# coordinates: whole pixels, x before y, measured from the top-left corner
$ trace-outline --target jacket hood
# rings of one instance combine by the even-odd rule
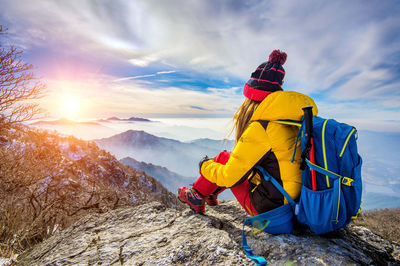
[[[308,96],[298,92],[292,91],[278,91],[272,93],[265,98],[260,104],[257,108],[252,117],[250,121],[261,120],[266,120],[271,121],[283,119],[288,120],[295,120],[299,121],[304,114],[302,108],[308,106],[312,106],[313,114],[315,117],[318,113],[318,109],[313,99]]]

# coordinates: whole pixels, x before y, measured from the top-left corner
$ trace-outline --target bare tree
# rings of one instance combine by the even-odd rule
[[[44,112],[34,100],[43,97],[46,87],[43,83],[39,81],[31,71],[34,67],[32,65],[24,62],[21,58],[22,51],[17,49],[14,46],[9,48],[1,48],[0,51],[0,123],[2,127],[16,123],[30,120],[39,114]]]

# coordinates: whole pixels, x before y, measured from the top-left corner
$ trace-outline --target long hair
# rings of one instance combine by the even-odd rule
[[[247,128],[250,122],[251,117],[252,117],[254,112],[257,108],[259,106],[260,102],[252,100],[248,98],[245,98],[245,99],[241,106],[237,110],[233,119],[234,121],[234,130],[236,131],[235,142],[235,146],[239,141],[239,140],[243,133]]]

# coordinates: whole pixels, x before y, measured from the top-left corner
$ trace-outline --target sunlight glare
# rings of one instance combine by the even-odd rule
[[[80,113],[81,105],[80,101],[76,98],[70,97],[65,97],[62,101],[62,103],[60,107],[62,116],[68,119],[75,119],[79,118]]]

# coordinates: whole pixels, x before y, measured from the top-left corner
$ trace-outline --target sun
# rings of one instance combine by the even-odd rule
[[[60,109],[60,111],[63,117],[73,120],[79,118],[82,106],[82,105],[81,101],[77,98],[69,96],[68,97],[64,97],[61,102]]]

